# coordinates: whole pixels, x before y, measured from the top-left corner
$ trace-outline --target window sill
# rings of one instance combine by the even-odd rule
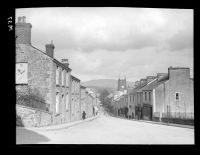
[[[62,113],[56,113],[55,116],[58,116]]]
[[[23,83],[21,84],[14,84],[17,85],[28,85],[28,83]]]

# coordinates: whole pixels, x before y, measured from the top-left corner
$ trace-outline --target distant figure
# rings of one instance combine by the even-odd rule
[[[95,117],[95,110],[93,106],[93,114]]]
[[[84,120],[86,117],[86,112],[84,110],[82,114],[82,119]]]

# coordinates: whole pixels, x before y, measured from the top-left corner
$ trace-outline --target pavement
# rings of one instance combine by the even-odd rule
[[[194,126],[190,125],[177,124],[173,123],[169,123],[161,122],[153,121],[143,120],[133,119],[129,119],[122,117],[117,117],[117,118],[129,120],[134,121],[143,122],[155,124],[164,125],[178,127],[187,128],[194,129]],[[115,117],[117,116],[113,116],[111,117]]]
[[[147,145],[156,144],[194,144],[194,129],[163,125],[152,123],[148,123],[140,121],[135,121],[113,117],[106,115],[101,114],[96,117],[74,123],[75,124],[66,125],[52,126],[40,128],[17,128],[16,141],[17,144],[138,144],[149,144]]]
[[[91,121],[99,117],[99,115],[95,115],[97,116],[86,118],[87,119],[72,122],[64,123],[66,124],[53,125],[41,127],[17,127],[15,128],[20,129],[35,130],[41,130],[39,131],[44,130],[46,131],[51,130],[57,130],[71,127],[72,126],[79,125],[77,124],[83,123],[89,121]]]

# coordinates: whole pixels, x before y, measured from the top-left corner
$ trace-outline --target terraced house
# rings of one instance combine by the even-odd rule
[[[120,95],[117,99],[113,99],[112,104],[115,110],[114,114],[119,116],[126,117],[126,112],[125,110],[128,106],[128,117],[131,118],[159,121],[160,121],[192,124],[194,119],[194,95],[193,80],[190,76],[190,68],[182,67],[168,67],[168,73],[157,73],[157,76],[148,76],[135,82],[135,87],[128,90],[127,94]],[[126,95],[127,97],[128,100],[126,100]]]
[[[81,96],[80,91],[80,79],[76,78],[76,77],[71,75],[72,92],[71,95],[71,104],[72,108],[71,106],[72,114],[72,121],[75,121],[81,119],[81,105],[80,94]]]
[[[26,17],[18,17],[15,30],[16,38],[16,102],[16,109],[17,125],[30,126],[44,126],[48,125],[57,124],[67,123],[71,121],[75,121],[81,119],[80,92],[80,79],[76,78],[77,77],[71,75],[72,70],[69,66],[68,59],[64,59],[60,62],[54,58],[54,51],[55,47],[53,42],[45,45],[46,51],[42,51],[38,49],[31,44],[31,30],[32,26],[30,23],[26,23]]]
[[[136,87],[128,93],[129,97],[129,114],[132,113],[134,114],[133,118],[146,119],[144,120],[167,121],[178,122],[182,121],[186,122],[189,120],[194,120],[194,103],[193,80],[190,76],[190,69],[185,67],[168,67],[168,73],[157,73],[157,76],[149,76],[145,79],[142,79],[138,82],[136,82]]]

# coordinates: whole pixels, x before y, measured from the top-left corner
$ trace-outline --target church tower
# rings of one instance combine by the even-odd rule
[[[122,91],[123,92],[127,89],[126,86],[126,76],[124,79],[120,79],[119,77],[118,82],[118,91]]]

